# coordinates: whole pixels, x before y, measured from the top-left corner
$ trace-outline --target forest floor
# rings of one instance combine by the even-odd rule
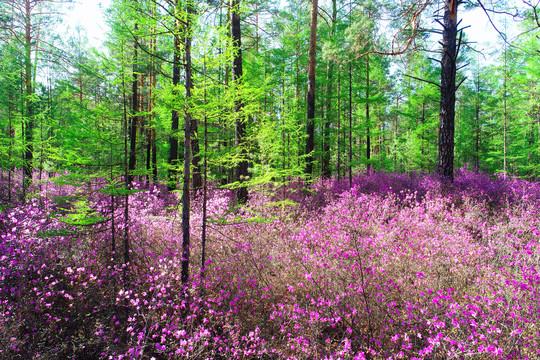
[[[351,188],[346,180],[317,181],[308,191],[301,183],[253,189],[248,204],[238,207],[230,190],[209,189],[206,276],[200,274],[202,203],[200,194],[192,201],[190,282],[187,289],[181,284],[181,216],[178,198],[160,185],[129,195],[127,228],[125,218],[125,197],[94,185],[85,188],[51,182],[25,204],[6,206],[0,216],[0,359],[452,359],[539,359],[540,351],[540,183],[460,170],[453,185],[441,183],[432,175],[373,173],[355,177]],[[130,239],[129,264],[124,264],[124,234]],[[0,195],[7,200],[7,183],[2,179]]]

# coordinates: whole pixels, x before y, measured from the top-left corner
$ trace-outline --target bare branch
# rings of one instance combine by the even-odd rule
[[[539,2],[535,5],[534,6],[531,2],[524,0],[523,1],[523,3],[532,8],[533,13],[535,21],[539,29],[540,27],[540,19],[538,13],[538,7],[540,4],[540,2]]]
[[[488,18],[489,21],[492,26],[501,37],[506,44],[510,45],[510,43],[508,42],[506,34],[502,33],[496,26],[490,16],[487,9],[486,9],[481,0],[476,0],[481,7]]]
[[[466,76],[465,78],[463,78],[457,86],[455,91],[457,91],[462,84],[467,78]]]
[[[397,56],[402,55],[411,49],[415,43],[416,37],[424,31],[424,29],[420,27],[420,17],[429,5],[431,4],[432,0],[424,0],[420,2],[412,2],[410,6],[402,10],[399,14],[399,18],[403,19],[407,19],[406,24],[395,33],[392,36],[390,47],[389,49],[374,49],[361,52],[359,51],[355,57],[344,62],[336,61],[339,64],[347,63],[371,54],[375,54],[387,56]],[[360,49],[365,48],[372,39],[362,42],[358,36],[357,42]],[[385,19],[389,21],[393,19]]]
[[[404,75],[404,76],[414,79],[431,84],[436,86],[440,88],[441,87],[440,84],[438,84],[434,82],[427,80],[423,79],[413,76],[405,74]]]
[[[456,71],[458,71],[468,66],[470,64],[468,63],[465,64],[457,68]]]
[[[329,15],[327,11],[320,7],[318,7],[318,14],[325,22],[326,23],[328,28],[331,28],[331,26],[329,22],[320,12],[321,11],[328,16],[328,18],[332,19],[331,15],[330,14]]]

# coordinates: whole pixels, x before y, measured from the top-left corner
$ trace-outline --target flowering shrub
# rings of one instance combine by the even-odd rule
[[[188,288],[181,287],[181,219],[178,199],[158,184],[128,196],[128,218],[125,222],[125,196],[112,196],[95,185],[90,189],[52,185],[24,205],[13,206],[0,215],[0,358],[5,359],[402,359],[534,359],[540,357],[540,273],[540,185],[525,180],[500,178],[463,169],[457,172],[454,185],[440,183],[433,175],[372,173],[356,177],[351,188],[346,181],[319,181],[307,190],[300,181],[271,191],[254,190],[247,205],[234,209],[234,195],[228,190],[210,189],[206,272],[202,279],[199,265],[203,199],[196,197],[192,203],[191,239],[191,276]],[[127,230],[130,243],[129,264],[123,264],[123,237]]]

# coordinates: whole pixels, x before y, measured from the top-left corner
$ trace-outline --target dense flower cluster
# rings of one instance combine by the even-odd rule
[[[534,359],[540,357],[540,185],[529,181],[498,177],[460,169],[453,184],[442,183],[431,175],[372,173],[355,177],[351,187],[347,180],[318,181],[307,190],[301,182],[253,191],[248,205],[234,208],[234,195],[228,190],[210,188],[206,272],[202,279],[199,265],[202,216],[202,197],[193,200],[192,222],[191,277],[188,288],[181,286],[181,220],[177,198],[159,184],[128,195],[128,219],[124,219],[126,196],[104,191],[99,183],[83,187],[51,185],[37,196],[0,214],[0,358],[81,359]],[[129,264],[123,263],[123,240],[127,232],[130,243]]]

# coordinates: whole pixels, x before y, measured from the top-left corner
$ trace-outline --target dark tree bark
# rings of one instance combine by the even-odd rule
[[[178,144],[179,116],[176,107],[176,99],[178,95],[178,85],[180,82],[180,61],[179,57],[181,49],[181,45],[178,32],[180,31],[180,24],[177,18],[175,30],[177,32],[174,36],[174,48],[172,77],[173,91],[172,89],[173,97],[173,107],[171,117],[171,134],[169,140],[170,146],[168,163],[170,168],[168,172],[169,180],[168,186],[169,190],[175,190],[177,185],[178,159]]]
[[[204,282],[205,278],[206,255],[207,213],[207,175],[208,165],[207,161],[208,141],[208,123],[206,113],[204,115],[204,144],[203,142],[204,149],[203,172],[204,181],[203,186],[203,198],[202,221],[201,244],[201,253],[200,276],[203,281]],[[206,58],[204,58],[204,104],[207,104],[206,73]],[[201,287],[201,296],[204,296],[204,283]]]
[[[155,98],[154,93],[156,82],[156,75],[154,74],[153,61],[151,62],[149,74],[149,83],[147,109],[145,110],[147,114],[146,134],[147,140],[146,147],[147,145],[146,153],[147,183],[157,183],[157,168],[156,139],[154,119]],[[156,50],[153,47],[154,38],[150,42],[150,50]]]
[[[507,58],[506,43],[504,43],[504,55],[503,78],[503,175],[506,179],[508,169],[507,146],[508,146],[507,141],[507,124],[508,120],[507,97]]]
[[[305,173],[311,178],[313,174],[313,166],[314,158],[313,154],[314,146],[314,135],[315,125],[314,121],[315,115],[315,79],[316,57],[316,45],[317,23],[318,0],[312,0],[312,10],[311,15],[310,36],[309,55],[308,76],[308,84],[307,107],[307,122],[306,131],[307,135],[306,144],[306,166]]]
[[[151,132],[150,128],[147,128],[145,132],[146,138],[146,174],[145,176],[147,185],[149,185],[151,181],[152,164],[151,163],[151,143],[152,145],[151,136]]]
[[[327,68],[327,77],[326,100],[325,119],[323,131],[322,152],[321,177],[328,179],[331,177],[330,159],[330,140],[331,116],[331,108],[332,102],[331,98],[332,88],[333,73],[334,63],[330,62]]]
[[[423,101],[422,104],[422,111],[421,120],[422,132],[420,137],[421,143],[421,154],[424,155],[425,155],[424,145],[425,141],[425,133],[424,129],[425,129],[424,125],[425,123],[425,101]],[[424,170],[423,166],[421,164],[421,170]],[[420,163],[423,164],[423,161]]]
[[[191,122],[192,154],[193,178],[193,189],[202,189],[202,176],[201,163],[200,148],[198,136],[198,120],[192,116]]]
[[[331,177],[330,158],[330,145],[331,141],[330,136],[330,132],[332,121],[331,117],[332,93],[333,78],[334,62],[330,59],[327,70],[326,106],[326,112],[323,136],[323,146],[322,177],[327,179]],[[336,27],[337,17],[337,0],[332,0],[332,12],[331,23],[332,25],[330,35],[330,39],[334,36]]]
[[[340,146],[341,136],[341,66],[339,66],[338,71],[338,84],[337,93],[338,97],[337,126],[337,152],[336,150],[337,160],[336,168],[337,174],[337,179],[340,180],[341,178],[341,171],[340,173],[341,166],[341,150]]]
[[[12,198],[12,183],[13,161],[12,159],[13,143],[15,135],[15,130],[12,123],[14,110],[14,103],[13,94],[10,89],[8,97],[9,98],[8,103],[9,103],[8,108],[8,137],[9,141],[8,150],[8,159],[9,163],[8,174],[8,203],[11,204]]]
[[[369,59],[369,55],[366,55],[366,103],[365,107],[366,123],[366,152],[367,170],[370,171],[371,169],[370,158],[371,160],[371,146],[370,123],[370,108],[369,104],[370,90],[370,76]]]
[[[124,171],[124,185],[127,190],[130,185],[128,180],[129,176],[128,165],[128,134],[129,130],[128,119],[128,110],[126,84],[124,80],[124,76],[122,76],[122,88],[123,94],[122,98],[123,102],[123,109],[124,155],[123,163]],[[124,194],[124,230],[123,243],[124,247],[123,251],[124,259],[124,264],[127,264],[129,261],[129,250],[130,246],[129,235],[129,193]],[[123,271],[123,277],[125,278],[126,271]]]
[[[192,2],[188,0],[187,5],[186,29],[185,48],[185,76],[186,103],[184,142],[184,173],[183,188],[182,229],[183,233],[182,242],[182,261],[181,280],[183,285],[187,285],[189,277],[190,245],[190,173],[191,151],[191,137],[192,133],[191,129],[192,119],[189,102],[191,98],[191,93],[193,88],[192,73],[192,59],[191,55],[192,39],[192,17],[195,13]]]
[[[480,152],[479,150],[480,140],[480,98],[479,100],[480,92],[480,82],[479,73],[477,73],[476,89],[476,93],[475,116],[475,169],[479,171],[479,164],[480,160],[479,156]]]
[[[352,112],[352,61],[353,60],[349,59],[348,70],[349,83],[348,96],[349,94],[348,101],[348,114],[349,118],[348,139],[348,174],[349,186],[352,187],[352,117],[353,119]],[[349,3],[349,26],[353,25],[352,24],[352,2]]]
[[[111,230],[111,250],[112,258],[115,259],[116,257],[116,244],[115,211],[115,196],[112,191],[110,196]],[[113,142],[110,142],[110,180],[112,184],[114,178],[113,167],[113,153],[114,155],[113,148]]]
[[[130,186],[133,180],[136,163],[137,130],[138,126],[139,118],[137,114],[139,111],[139,76],[137,72],[138,53],[138,49],[136,35],[134,35],[135,37],[134,41],[133,69],[132,93],[131,110],[129,126],[129,130],[130,150],[129,154],[128,177],[128,183]],[[138,24],[135,22],[134,29],[134,34],[136,34],[138,30]]]
[[[153,184],[158,182],[157,159],[156,131],[154,121],[155,117],[154,112],[155,103],[155,99],[156,79],[155,62],[152,56],[151,65],[151,69],[149,79],[150,90],[149,101],[149,112],[150,134],[151,164]],[[152,54],[156,51],[157,45],[155,34],[155,26],[152,31],[152,37],[150,41]],[[155,7],[153,11],[155,12]]]
[[[235,99],[235,144],[240,153],[240,160],[237,165],[235,177],[237,181],[241,183],[249,179],[248,165],[246,143],[246,120],[243,111],[244,105],[242,99],[237,95]],[[243,72],[242,63],[240,11],[240,0],[231,0],[231,35],[233,48],[234,48],[232,80],[238,90],[242,82]],[[240,186],[237,190],[236,196],[239,203],[246,203],[248,196],[247,186]]]
[[[24,80],[25,88],[25,105],[26,111],[24,124],[25,126],[24,132],[25,142],[24,156],[23,177],[23,196],[26,197],[26,191],[31,183],[33,170],[33,143],[34,115],[35,115],[33,95],[34,95],[33,78],[33,70],[31,54],[32,52],[32,44],[34,40],[32,33],[31,17],[33,8],[32,1],[26,0],[25,3],[25,58],[24,56],[25,70]]]
[[[444,178],[453,182],[454,170],[454,139],[455,101],[456,85],[455,81],[456,77],[456,64],[458,52],[457,43],[457,20],[458,0],[445,0],[445,8],[443,21],[444,25],[443,30],[442,53],[441,66],[441,80],[440,119],[439,140],[438,173]]]
[[[154,128],[153,128],[149,131],[151,132],[150,136],[151,140],[152,160],[152,174],[153,182],[156,183],[158,182],[158,178],[157,159],[157,151],[156,136],[156,132]]]
[[[397,148],[396,143],[398,135],[398,114],[396,114],[394,118],[393,131],[393,171],[397,173]],[[396,109],[399,109],[399,100],[400,100],[399,96],[400,95],[396,96],[396,106],[395,104]]]
[[[285,122],[285,117],[282,117],[281,122],[281,126],[279,120],[277,125],[281,127],[282,155],[282,166],[287,169],[287,156],[288,152],[286,151],[285,142],[286,137]],[[283,66],[283,70],[281,74],[282,108],[282,113],[285,114],[287,110],[286,107],[285,83],[286,64],[284,61]]]
[[[193,117],[192,116],[191,123],[192,158],[193,172],[193,189],[200,189],[202,186],[201,163],[200,149],[198,135],[198,122],[197,118]],[[193,11],[192,4],[190,8],[188,5],[188,12]]]
[[[352,62],[349,62],[349,67],[348,71],[349,79],[349,92],[348,113],[349,119],[348,140],[348,172],[349,186],[352,186],[352,141],[353,143],[352,136]]]

